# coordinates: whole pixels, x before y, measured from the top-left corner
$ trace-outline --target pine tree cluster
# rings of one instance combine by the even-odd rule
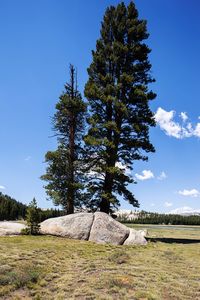
[[[148,37],[146,20],[139,20],[137,8],[132,0],[127,6],[122,2],[115,7],[111,6],[106,10],[102,24],[100,36],[96,43],[96,49],[92,52],[93,60],[88,69],[88,80],[85,86],[84,94],[87,100],[87,105],[82,99],[77,87],[77,75],[74,67],[70,65],[70,80],[65,87],[65,91],[61,96],[56,106],[56,112],[53,119],[53,128],[56,133],[58,141],[58,147],[55,151],[51,151],[46,154],[46,161],[48,165],[46,172],[41,178],[47,182],[45,187],[48,195],[56,205],[62,205],[67,213],[73,213],[75,208],[83,207],[92,210],[98,210],[108,213],[119,206],[121,197],[134,206],[139,208],[139,203],[128,187],[135,182],[130,174],[135,160],[148,160],[147,153],[156,151],[149,139],[149,128],[155,125],[154,117],[148,103],[157,96],[148,87],[154,80],[151,76],[151,65],[149,61],[150,50],[145,41]]]

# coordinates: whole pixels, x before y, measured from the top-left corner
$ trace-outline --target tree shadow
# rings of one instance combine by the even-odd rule
[[[146,241],[157,243],[155,242],[160,242],[172,244],[172,243],[183,244],[193,244],[200,243],[200,239],[192,239],[176,238],[151,238],[149,237],[145,239],[148,240]]]

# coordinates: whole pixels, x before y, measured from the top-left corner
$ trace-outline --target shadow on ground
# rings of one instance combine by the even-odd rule
[[[190,239],[174,238],[147,238],[146,237],[147,241],[152,242],[160,242],[172,244],[172,243],[185,244],[193,244],[200,243],[200,239]]]

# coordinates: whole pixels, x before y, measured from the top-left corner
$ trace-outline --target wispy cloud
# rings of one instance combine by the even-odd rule
[[[24,160],[26,161],[30,161],[31,160],[31,156],[27,156]]]
[[[163,170],[161,173],[157,178],[159,180],[163,180],[167,178],[167,176],[165,172]]]
[[[186,112],[181,112],[179,116],[180,117],[182,122],[181,123],[176,121],[175,120],[176,111],[172,110],[171,111],[167,111],[160,107],[156,111],[155,115],[155,119],[160,128],[160,129],[164,131],[166,135],[171,136],[178,139],[188,138],[193,136],[196,137],[200,137],[200,124],[199,122],[194,125],[194,126],[188,121],[188,117]]]
[[[194,135],[198,137],[200,137],[200,123],[197,123],[197,124],[194,130]]]
[[[181,111],[180,116],[183,121],[184,122],[188,120],[188,117],[186,112],[182,112]]]
[[[178,195],[179,194],[183,196],[196,197],[200,196],[200,192],[198,190],[194,189],[189,190],[185,189],[182,191],[178,191]]]
[[[0,184],[0,189],[6,189],[5,186],[1,185]]]
[[[171,202],[166,201],[164,204],[165,207],[169,207],[173,206],[173,203]]]
[[[142,181],[154,178],[154,175],[152,171],[150,170],[144,170],[143,169],[142,174],[137,174],[136,172],[135,176],[137,179]]]

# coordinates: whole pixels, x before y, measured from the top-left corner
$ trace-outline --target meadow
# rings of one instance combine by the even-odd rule
[[[135,228],[148,228],[148,246],[122,246],[100,245],[89,242],[72,240],[48,236],[28,236],[0,237],[0,299],[4,300],[39,299],[51,300],[78,299],[88,300],[97,299],[107,300],[112,299],[161,300],[168,299],[195,300],[200,299],[200,226],[154,226],[134,225]]]

